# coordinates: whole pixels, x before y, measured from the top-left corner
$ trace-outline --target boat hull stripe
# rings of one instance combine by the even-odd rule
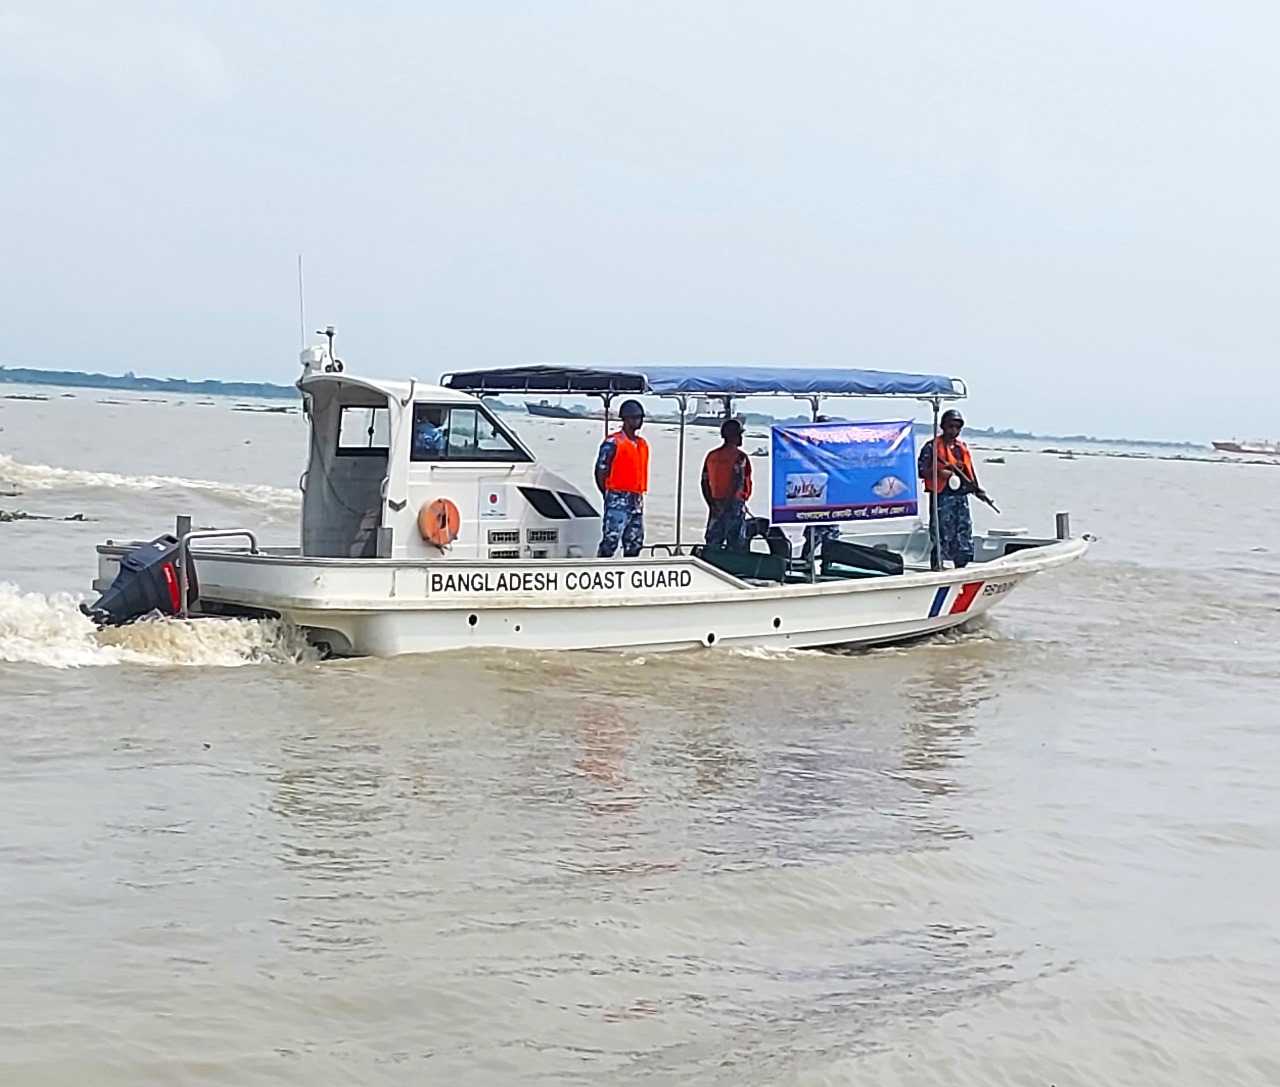
[[[957,614],[966,612],[985,582],[979,581],[964,584],[950,610],[950,614]]]
[[[941,586],[938,589],[933,600],[929,613],[930,618],[936,617],[940,614],[949,591],[950,586]]]

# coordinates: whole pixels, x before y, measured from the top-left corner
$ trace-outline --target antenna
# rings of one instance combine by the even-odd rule
[[[302,348],[306,350],[306,330],[303,275],[303,257],[299,252],[297,260],[298,272],[299,311],[300,325],[300,339]]]

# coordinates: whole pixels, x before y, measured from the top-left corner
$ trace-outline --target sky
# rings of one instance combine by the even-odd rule
[[[333,324],[349,369],[434,380],[443,370],[527,362],[853,366],[960,375],[970,387],[969,423],[1068,433],[1197,439],[1280,434],[1280,125],[1279,6],[1264,3],[1202,2],[743,0],[467,0],[169,3],[4,0],[0,23],[0,364],[289,383],[299,372],[298,254],[304,254],[307,331]]]

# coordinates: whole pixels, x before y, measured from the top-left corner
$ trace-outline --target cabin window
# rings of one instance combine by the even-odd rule
[[[590,503],[580,495],[568,492],[558,492],[561,500],[574,517],[599,517],[600,515]]]
[[[348,406],[341,407],[336,454],[343,456],[384,455],[388,453],[390,441],[389,411],[386,407]]]
[[[414,405],[411,461],[488,461],[523,462],[530,459],[498,426],[481,408],[469,405],[438,405],[418,403]]]
[[[532,487],[521,486],[517,488],[543,518],[558,520],[569,519],[570,515],[559,502],[554,493],[546,489]]]

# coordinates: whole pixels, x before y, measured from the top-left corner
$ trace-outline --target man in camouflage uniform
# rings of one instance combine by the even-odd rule
[[[647,490],[649,448],[646,440],[638,434],[643,423],[644,413],[639,401],[627,400],[620,407],[621,429],[608,436],[600,447],[595,467],[595,480],[604,500],[602,535],[597,557],[612,558],[621,542],[624,557],[637,557],[643,545],[644,530],[643,515],[644,496]]]
[[[922,448],[918,461],[918,472],[927,492],[935,496],[938,547],[934,549],[933,566],[939,570],[948,559],[957,568],[963,568],[973,561],[974,546],[968,496],[972,494],[985,501],[990,500],[977,481],[970,451],[960,437],[965,421],[957,409],[949,409],[941,416],[940,433],[936,443],[932,439]]]
[[[702,469],[701,488],[709,513],[705,536],[705,550],[746,550],[746,502],[752,494],[752,477],[750,460],[742,450],[743,428],[740,420],[729,418],[721,424],[722,445],[708,453]]]

